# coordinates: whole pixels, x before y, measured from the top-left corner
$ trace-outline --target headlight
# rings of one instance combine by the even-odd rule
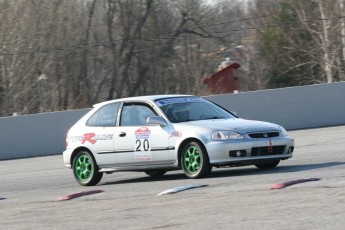
[[[241,134],[231,131],[214,131],[211,136],[211,139],[214,140],[233,140],[244,139],[244,138]]]
[[[284,136],[288,136],[288,134],[286,130],[281,126],[280,127],[281,135]]]

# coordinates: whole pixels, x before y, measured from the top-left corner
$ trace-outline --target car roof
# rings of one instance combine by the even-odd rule
[[[98,107],[111,103],[115,102],[130,101],[154,101],[158,99],[164,99],[176,97],[182,97],[195,96],[193,95],[175,94],[170,94],[166,95],[150,95],[144,96],[130,97],[118,99],[111,100],[95,104],[93,107]]]

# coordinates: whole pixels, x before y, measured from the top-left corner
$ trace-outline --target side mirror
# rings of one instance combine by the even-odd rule
[[[150,125],[158,125],[163,127],[168,125],[167,124],[167,123],[165,119],[159,116],[155,116],[147,118],[147,123]]]

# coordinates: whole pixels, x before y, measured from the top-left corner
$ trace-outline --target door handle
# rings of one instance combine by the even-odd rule
[[[126,133],[124,132],[120,132],[119,136],[122,137],[126,136]]]

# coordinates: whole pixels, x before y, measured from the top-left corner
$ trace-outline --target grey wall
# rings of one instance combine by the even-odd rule
[[[51,155],[64,152],[66,135],[70,126],[71,126],[90,109],[83,109],[81,110],[67,111],[63,112],[45,113],[40,114],[0,118],[0,160],[9,159],[38,156]]]
[[[261,91],[247,92],[237,94],[217,95],[206,98],[218,104],[231,111],[236,112],[238,116],[243,118],[267,121],[280,124],[289,130],[294,129],[301,129],[340,125],[345,125],[345,82],[334,83],[288,88]]]
[[[235,111],[239,116],[243,118],[267,121],[277,123],[283,125],[287,130],[296,129],[301,129],[340,125],[345,125],[345,82],[298,87],[231,94],[218,95],[206,97],[208,99],[222,106],[231,111]],[[0,118],[0,160],[9,159],[57,154],[61,154],[65,147],[65,139],[68,129],[81,117],[90,109],[79,110],[12,117],[8,117]]]

